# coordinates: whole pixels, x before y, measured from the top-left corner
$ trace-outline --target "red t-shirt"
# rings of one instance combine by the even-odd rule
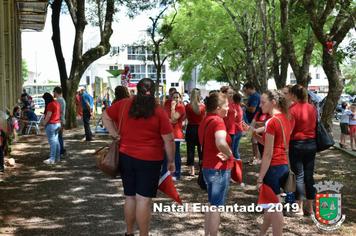
[[[292,132],[291,136],[291,140],[303,140],[308,139],[315,138],[315,130],[317,119],[317,112],[314,108],[313,106],[308,103],[302,102],[298,101],[300,102],[294,103],[292,104],[289,111],[290,113],[291,120],[290,120]]]
[[[203,119],[205,115],[205,107],[204,105],[200,105],[200,114],[196,114],[193,110],[190,103],[186,107],[188,123],[190,125],[200,125],[200,124]]]
[[[56,123],[60,123],[60,104],[56,101],[55,100],[51,102],[47,105],[46,113],[47,112],[49,111],[53,113],[52,114],[50,120],[47,122],[51,124]]]
[[[235,110],[232,104],[233,103],[229,103],[229,108],[227,116],[223,118],[224,122],[226,126],[226,130],[228,134],[230,134],[234,135],[236,133],[235,130]]]
[[[276,118],[273,117],[268,120],[267,121],[265,125],[265,129],[262,136],[264,144],[265,142],[265,132],[274,136],[274,141],[273,152],[271,161],[270,166],[288,164],[285,150],[285,146],[281,126],[279,122]],[[287,145],[287,149],[289,149],[289,145],[291,129],[290,123],[289,119],[283,114],[282,113],[274,115],[280,119],[283,125],[284,132]]]
[[[175,112],[181,114],[181,116],[178,120],[177,123],[173,124],[172,125],[174,131],[174,135],[175,141],[185,141],[185,139],[182,132],[182,124],[185,117],[185,108],[182,104],[178,104],[175,109]],[[171,109],[170,107],[168,111],[167,109],[167,113],[170,120],[171,118]]]
[[[221,117],[215,114],[211,113],[207,113],[200,125],[198,130],[199,140],[203,146],[203,135],[204,135],[203,168],[210,169],[218,169],[225,170],[233,168],[233,155],[226,161],[222,161],[219,157],[215,156],[220,152],[216,146],[215,141],[215,133],[221,130],[226,131],[226,126]],[[232,141],[230,135],[226,134],[226,140],[229,146],[231,145]],[[215,120],[212,120],[208,125],[205,131],[205,136],[204,134],[204,130],[208,122],[215,117]]]
[[[243,116],[243,111],[240,105],[235,103],[232,103],[233,108],[236,110],[235,125],[235,133],[242,132],[243,132],[242,122]]]
[[[166,101],[165,99],[164,107],[167,113],[169,113],[171,109],[171,104],[172,100],[171,99],[167,99]]]
[[[162,107],[156,107],[154,116],[149,117],[147,120],[143,118],[137,119],[129,118],[128,112],[134,99],[129,99],[126,105],[122,122],[120,131],[121,137],[119,151],[140,160],[156,161],[163,160],[164,154],[164,142],[161,135],[165,135],[173,132],[172,126],[166,113]],[[122,99],[106,109],[108,115],[118,126],[124,104],[127,99]]]
[[[271,118],[270,114],[266,113],[263,113],[258,117],[259,112],[257,112],[253,119],[254,120],[257,122],[265,122],[269,119]]]

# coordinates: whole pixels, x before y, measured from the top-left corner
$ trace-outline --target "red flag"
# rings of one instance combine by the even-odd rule
[[[159,179],[158,189],[171,198],[176,201],[181,205],[183,205],[181,200],[176,189],[172,179],[172,175],[171,175],[169,170]]]
[[[279,200],[276,195],[273,191],[268,185],[264,184],[263,183],[260,189],[260,194],[258,200],[258,205],[262,206],[264,208],[270,208],[271,206],[271,204],[275,204],[279,203]]]
[[[242,183],[242,167],[243,169],[242,161],[237,159],[234,159],[234,165],[231,171],[231,179],[240,184]]]

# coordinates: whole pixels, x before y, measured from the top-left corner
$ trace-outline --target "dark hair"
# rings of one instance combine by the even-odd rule
[[[54,99],[52,95],[50,93],[46,92],[45,94],[44,92],[43,98],[45,101],[45,109],[44,114],[46,114],[48,104],[53,101],[54,101]]]
[[[177,91],[176,88],[173,87],[169,89],[169,93],[173,92],[174,90],[176,92]]]
[[[15,112],[19,109],[21,108],[17,107],[14,107],[13,111],[13,115],[15,115]]]
[[[347,102],[343,102],[341,106],[342,106],[343,109],[347,109],[346,108],[348,104]]]
[[[174,94],[178,94],[181,99],[181,94],[178,92],[176,91],[172,93],[172,98]]]
[[[121,100],[121,99],[128,98],[130,97],[128,91],[129,90],[125,87],[120,85],[118,86],[116,86],[115,91],[115,98],[113,102],[114,103]]]
[[[235,103],[240,103],[241,99],[242,99],[241,95],[239,93],[235,93],[233,96],[233,99]]]
[[[62,89],[61,88],[57,86],[57,87],[54,88],[53,91],[56,92],[56,93],[61,95],[62,93]]]
[[[284,87],[288,89],[288,93],[291,93],[291,88],[292,90],[293,85],[289,84],[290,85],[287,85]]]
[[[221,92],[223,93],[227,93],[227,91],[231,88],[228,86],[222,86],[220,89]]]
[[[214,112],[217,107],[221,107],[227,100],[227,98],[225,94],[217,92],[213,92],[215,93],[211,93],[207,99],[206,106],[205,105],[206,112]]]
[[[299,84],[294,85],[291,89],[291,94],[294,94],[297,98],[303,102],[307,102],[308,97],[306,89],[301,85]]]
[[[274,100],[275,100],[277,105],[280,109],[282,113],[284,113],[288,118],[289,116],[289,108],[287,104],[287,102],[283,93],[281,90],[268,90],[263,94],[266,94],[269,100],[269,101]]]
[[[245,83],[243,87],[245,87],[245,88],[254,90],[254,87],[252,83],[248,82],[246,83]]]
[[[131,117],[135,119],[143,118],[147,119],[150,117],[155,115],[155,109],[157,106],[157,104],[154,96],[155,92],[155,84],[152,79],[146,78],[142,78],[137,85],[137,94],[133,99],[133,101],[129,111],[129,115],[130,119]]]

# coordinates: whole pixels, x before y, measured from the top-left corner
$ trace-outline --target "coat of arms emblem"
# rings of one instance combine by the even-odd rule
[[[317,190],[316,199],[316,210],[315,215],[311,215],[313,220],[319,228],[326,230],[332,230],[336,229],[341,226],[341,225],[345,219],[346,215],[341,215],[341,194],[338,193],[343,185],[337,182],[329,181],[324,181],[314,185]],[[327,191],[332,191],[337,193],[322,193]]]

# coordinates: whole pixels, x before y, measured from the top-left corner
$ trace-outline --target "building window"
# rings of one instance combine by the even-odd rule
[[[145,60],[146,56],[146,51],[144,47],[140,46],[130,46],[126,48],[128,49],[127,50],[128,60]]]
[[[171,83],[171,87],[179,87],[179,83]]]
[[[147,74],[148,78],[150,78],[154,80],[158,79],[157,78],[157,70],[155,66],[153,65],[147,65]],[[166,68],[164,64],[162,67],[161,78],[160,82],[161,84],[164,83],[165,85],[166,77]]]
[[[290,84],[291,84],[293,85],[297,83],[296,78],[294,73],[290,73]]]
[[[112,46],[110,51],[112,52],[110,53],[119,53],[119,47],[117,46]]]
[[[131,78],[130,83],[138,83],[141,79],[146,77],[146,69],[145,65],[128,65],[130,68]],[[123,65],[126,66],[128,66],[127,65]]]
[[[109,66],[109,70],[118,70],[118,66]]]
[[[316,79],[320,79],[320,74],[316,74]]]

